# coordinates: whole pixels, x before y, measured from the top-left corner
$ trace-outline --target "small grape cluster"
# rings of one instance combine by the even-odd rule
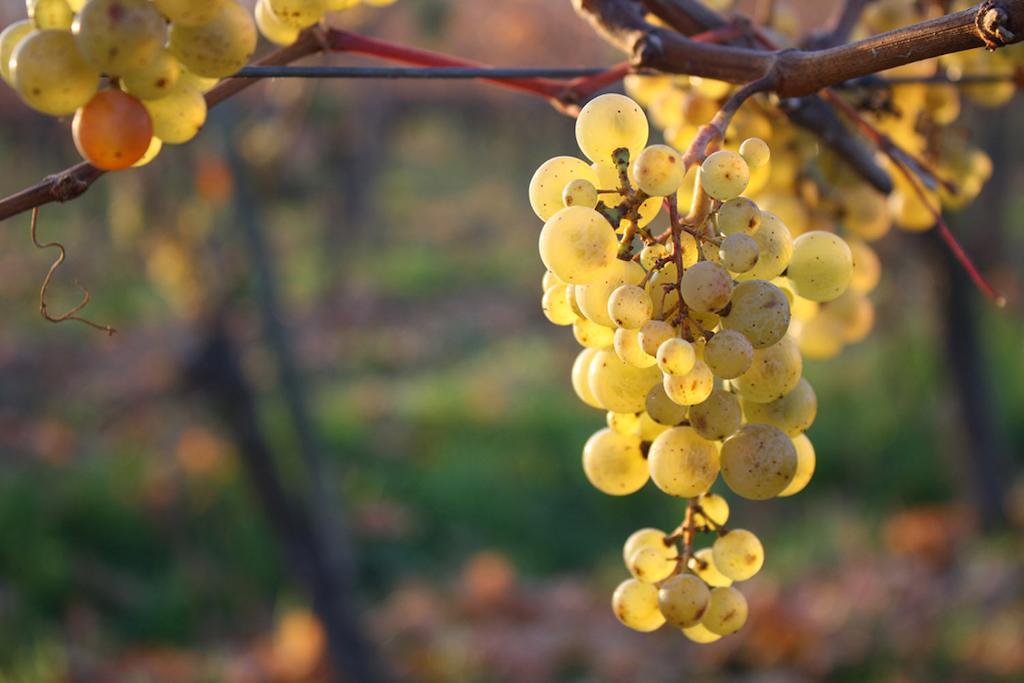
[[[689,170],[681,153],[667,145],[648,145],[648,122],[640,106],[628,97],[611,93],[591,100],[580,112],[575,128],[578,145],[591,163],[569,156],[555,157],[538,168],[528,187],[531,206],[544,223],[538,242],[544,266],[542,310],[553,324],[570,326],[582,347],[570,373],[574,390],[585,404],[607,412],[607,427],[592,435],[583,448],[583,469],[591,484],[608,495],[628,495],[641,489],[650,478],[661,491],[688,501],[685,519],[672,533],[643,528],[626,540],[624,560],[633,577],[620,584],[613,597],[614,612],[626,626],[645,632],[669,623],[697,642],[708,642],[738,630],[747,618],[746,599],[731,583],[751,578],[765,560],[762,545],[751,531],[728,528],[729,504],[711,489],[721,475],[727,488],[742,498],[761,500],[798,493],[808,484],[816,464],[813,446],[804,433],[817,415],[817,395],[802,374],[802,355],[790,332],[793,309],[838,300],[855,279],[854,256],[846,242],[831,231],[809,230],[794,240],[784,222],[743,195],[753,170],[767,166],[772,152],[761,138],[748,138],[735,150],[716,150]],[[669,211],[669,228],[655,235],[649,227],[664,206]],[[694,540],[700,532],[717,536],[711,548],[694,549]],[[677,207],[684,200],[693,206],[684,218]]]
[[[248,63],[257,46],[257,27],[270,41],[287,45],[295,41],[302,29],[320,21],[328,11],[353,7],[359,0],[258,0],[254,16],[236,0],[26,0],[28,18],[11,24],[0,33],[0,74],[32,109],[58,117],[74,114],[72,129],[74,142],[82,157],[102,170],[118,170],[151,162],[165,144],[181,144],[193,138],[205,123],[208,108],[203,94]],[[371,5],[387,5],[394,0],[361,0]]]

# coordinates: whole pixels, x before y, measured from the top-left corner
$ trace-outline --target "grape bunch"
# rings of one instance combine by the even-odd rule
[[[763,546],[752,531],[727,527],[730,509],[724,496],[710,491],[721,476],[726,489],[745,499],[762,500],[799,493],[808,483],[815,468],[815,451],[805,434],[818,412],[815,391],[802,375],[803,357],[792,333],[797,311],[839,302],[858,276],[853,249],[832,231],[808,230],[794,238],[784,221],[745,195],[753,176],[770,165],[771,149],[760,137],[747,138],[735,149],[719,149],[688,169],[683,155],[667,144],[648,145],[649,125],[641,106],[628,97],[608,93],[583,106],[576,123],[576,140],[588,161],[564,155],[544,162],[531,179],[528,200],[543,224],[538,246],[544,266],[542,311],[553,324],[570,327],[582,348],[571,370],[572,387],[585,404],[606,412],[607,426],[592,435],[583,448],[583,470],[590,483],[603,493],[618,496],[635,493],[652,480],[660,491],[687,501],[685,519],[673,532],[641,528],[626,541],[622,558],[632,576],[615,589],[613,611],[627,627],[648,632],[668,623],[696,642],[709,642],[739,629],[747,618],[746,600],[732,584],[751,578],[764,562]],[[669,227],[657,234],[650,228],[664,207],[669,215]],[[694,548],[698,533],[716,537],[710,547]],[[685,217],[678,208],[682,204],[692,207]]]
[[[0,33],[0,75],[31,108],[56,117],[73,115],[72,132],[75,144],[82,157],[100,169],[109,171],[144,165],[157,156],[164,144],[181,144],[193,138],[205,123],[208,108],[204,95],[221,79],[232,75],[248,63],[257,46],[257,28],[269,41],[288,45],[296,40],[301,30],[322,20],[326,12],[358,5],[360,0],[258,0],[254,16],[237,0],[26,0],[28,18],[11,24]],[[369,5],[388,5],[394,0],[362,0]]]

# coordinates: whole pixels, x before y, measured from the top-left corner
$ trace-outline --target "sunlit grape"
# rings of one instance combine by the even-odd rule
[[[267,0],[257,0],[254,15],[257,28],[260,34],[269,41],[278,45],[290,45],[296,41],[300,33],[301,29],[280,19],[270,7]]]
[[[697,360],[690,372],[684,375],[664,375],[663,384],[665,390],[670,399],[682,405],[693,405],[703,402],[711,393],[714,387],[714,377],[707,365],[703,361]]]
[[[693,642],[700,644],[707,644],[718,640],[723,637],[708,630],[701,622],[694,625],[681,630],[684,636]]]
[[[676,336],[675,328],[671,325],[661,320],[650,320],[643,325],[639,330],[638,335],[638,339],[644,352],[653,357],[656,357],[661,345],[666,341]]]
[[[311,26],[319,21],[327,11],[326,0],[265,0],[268,4],[269,8],[281,23],[300,29]]]
[[[604,217],[595,211],[584,207],[569,207],[562,209],[549,218],[541,231],[539,241],[540,255],[546,267],[567,283],[586,283],[595,279],[616,260],[617,244],[614,233]]]
[[[657,583],[671,575],[677,566],[677,560],[666,553],[664,549],[647,546],[639,549],[632,555],[627,563],[627,567],[632,575],[637,579],[646,583]]]
[[[15,49],[20,42],[34,31],[35,27],[31,21],[27,20],[21,20],[13,23],[7,26],[0,34],[0,74],[5,82],[11,83],[9,61]]]
[[[38,111],[55,116],[61,116],[71,114],[90,100],[97,90],[99,82],[99,72],[82,58],[73,36],[65,30],[47,29],[33,32],[18,43],[12,54],[9,64],[11,82],[18,93],[27,104]]]
[[[623,547],[623,562],[628,565],[630,558],[639,550],[646,547],[651,547],[657,549],[667,557],[674,558],[678,556],[678,549],[675,543],[667,542],[667,536],[662,530],[653,528],[642,528],[631,534],[627,539]]]
[[[586,318],[577,317],[574,312],[574,319],[571,321],[574,337],[580,345],[587,348],[606,349],[614,343],[614,331],[610,328],[594,322]]]
[[[161,140],[154,136],[151,139],[145,152],[142,157],[132,164],[133,167],[141,167],[146,165],[156,158],[162,149],[163,144]]]
[[[671,577],[662,584],[658,592],[658,603],[660,612],[668,623],[678,627],[688,627],[697,624],[707,609],[710,601],[710,591],[704,582],[694,574],[682,573]]]
[[[595,97],[582,108],[576,122],[576,138],[581,150],[592,162],[611,163],[613,151],[622,147],[628,150],[630,160],[635,159],[646,144],[648,137],[648,125],[646,117],[639,106],[627,97],[612,93]]]
[[[658,383],[650,389],[645,400],[645,409],[648,416],[657,423],[667,426],[677,426],[686,418],[688,408],[678,404],[670,399],[667,395],[662,384]]]
[[[801,378],[795,388],[780,398],[766,403],[762,403],[746,400],[742,402],[743,412],[748,422],[774,425],[793,438],[810,427],[817,415],[817,397],[811,385],[805,378]]]
[[[542,299],[542,311],[549,321],[556,325],[562,326],[571,324],[575,321],[577,317],[569,303],[567,296],[567,289],[565,284],[556,284],[545,292]]]
[[[585,180],[594,184],[598,179],[588,163],[574,157],[560,156],[548,160],[537,169],[530,181],[528,194],[531,207],[540,219],[546,221],[566,206],[563,199],[563,193],[568,183],[577,180]]]
[[[613,346],[617,356],[629,365],[640,368],[644,368],[652,366],[656,363],[656,359],[645,352],[640,345],[638,331],[620,328],[614,331]]]
[[[833,233],[821,231],[811,231],[800,236],[794,241],[792,255],[787,272],[787,276],[795,286],[797,294],[814,301],[831,301],[844,292],[849,284],[853,270],[853,260],[851,252],[845,241]]]
[[[707,490],[717,478],[720,469],[718,446],[713,442],[702,437],[692,428],[683,426],[671,428],[659,435],[652,444],[648,452],[648,460],[650,476],[659,489],[670,495],[686,498],[697,496]]]
[[[790,263],[793,249],[793,243],[790,232],[784,223],[775,215],[767,211],[761,211],[761,226],[751,235],[757,244],[759,254],[757,263],[749,270],[737,275],[736,280],[751,280],[755,279],[770,280],[783,272]]]
[[[660,369],[668,375],[685,375],[692,370],[696,361],[696,355],[692,344],[678,337],[671,337],[661,344],[657,352],[656,358]]]
[[[721,451],[721,470],[723,479],[732,491],[741,496],[753,500],[763,500],[774,497],[784,490],[794,478],[797,466],[797,457],[793,443],[786,434],[773,425],[747,424],[723,444]]]
[[[804,433],[792,437],[797,456],[797,466],[796,473],[790,483],[783,491],[779,493],[779,497],[786,497],[794,495],[804,489],[812,478],[816,464],[816,457],[812,443]]]
[[[588,208],[594,208],[598,202],[598,198],[597,189],[591,181],[584,178],[578,178],[568,182],[562,192],[562,201],[565,206],[584,206]]]
[[[104,170],[118,170],[130,167],[141,159],[148,149],[153,135],[153,125],[146,108],[135,98],[118,90],[106,90],[96,94],[90,101],[76,112],[72,124],[73,140],[80,154],[93,165]]]
[[[147,67],[135,71],[121,79],[121,85],[126,92],[142,100],[157,100],[171,93],[178,82],[181,72],[181,66],[177,59],[164,49],[150,63]]]
[[[606,414],[606,422],[609,428],[621,435],[634,437],[638,436],[639,420],[638,415],[633,413],[616,413],[609,411]]]
[[[578,355],[572,367],[571,374],[571,383],[575,392],[582,402],[594,408],[604,409],[603,405],[597,400],[590,388],[589,381],[589,369],[600,349],[584,348]]]
[[[613,291],[608,300],[608,314],[618,327],[637,330],[650,319],[652,304],[650,297],[643,288],[633,285],[621,285]]]
[[[618,326],[611,314],[610,299],[613,292],[623,285],[635,285],[642,281],[645,274],[640,265],[632,261],[625,261],[617,258],[610,261],[609,265],[585,283],[578,284],[575,288],[575,296],[579,308],[588,319],[611,328]]]
[[[777,287],[771,283],[759,280],[749,280],[738,284],[734,289],[729,310],[721,317],[722,327],[743,333],[755,349],[761,349],[776,343],[785,335],[790,323],[790,309],[785,294]]]
[[[744,399],[756,402],[766,403],[783,397],[796,387],[801,377],[803,366],[801,354],[797,345],[790,337],[785,337],[777,343],[767,348],[755,349],[750,369],[732,381],[733,386],[738,390]]]
[[[640,263],[643,268],[648,271],[654,268],[658,262],[667,257],[669,253],[667,247],[659,243],[646,246],[641,250],[640,257]]]
[[[640,190],[652,196],[659,196],[664,197],[676,192],[682,184],[685,170],[682,163],[681,155],[674,149],[666,145],[653,145],[645,149],[638,155],[633,163],[633,174]]]
[[[857,240],[847,242],[853,259],[853,269],[848,289],[865,294],[871,292],[877,285],[881,277],[881,263],[875,251],[867,244]]]
[[[666,621],[659,609],[659,599],[658,590],[653,584],[647,584],[631,578],[621,583],[613,593],[612,608],[616,616],[622,624],[634,630],[642,632],[649,632],[659,629]]]
[[[709,546],[695,552],[688,562],[688,567],[692,571],[710,587],[727,586],[732,585],[732,580],[720,572],[714,564],[713,551]]]
[[[730,586],[726,587],[717,587],[711,590],[709,604],[700,622],[710,631],[720,635],[728,635],[737,631],[745,624],[748,614],[748,605],[744,596],[736,588]]]
[[[762,167],[767,164],[770,158],[770,149],[767,143],[763,140],[759,138],[748,138],[742,142],[738,151],[751,169]]]
[[[702,312],[713,312],[721,310],[728,304],[733,290],[732,276],[721,266],[705,261],[696,264],[684,271],[680,286],[683,299],[690,308]]]
[[[608,428],[603,428],[589,438],[583,449],[583,468],[588,479],[594,487],[605,494],[618,496],[631,494],[642,488],[649,478],[648,466],[641,451],[639,438],[624,436]]]
[[[732,379],[739,376],[748,370],[752,362],[753,354],[753,348],[749,340],[741,332],[730,329],[725,329],[716,333],[706,344],[704,359],[713,374],[722,379]]]
[[[195,26],[172,24],[169,36],[169,49],[192,73],[209,78],[222,78],[233,74],[246,65],[255,50],[257,42],[257,32],[253,17],[245,8],[232,0],[226,0],[211,21]]]
[[[719,232],[725,235],[730,235],[739,233],[752,234],[758,229],[761,223],[761,213],[759,207],[751,200],[745,197],[737,197],[724,202],[716,214],[716,224]]]
[[[76,41],[83,57],[95,67],[109,75],[129,76],[144,71],[158,58],[165,43],[167,34],[166,22],[149,0],[89,0],[75,19],[74,30]]]
[[[743,415],[740,407],[740,403],[736,396],[720,388],[715,388],[708,397],[701,403],[691,406],[688,413],[691,426],[704,438],[712,440],[722,440],[739,430]]]
[[[750,173],[748,165],[738,153],[725,150],[720,150],[709,155],[701,165],[700,182],[705,192],[713,198],[722,201],[727,201],[741,195],[748,184]]]
[[[751,532],[744,529],[733,529],[716,539],[712,547],[715,565],[721,573],[734,581],[744,581],[754,576],[761,568],[764,562],[764,552],[763,547],[758,538]]]
[[[661,372],[657,367],[637,368],[623,362],[613,351],[600,351],[592,363],[589,372],[589,379],[591,390],[596,399],[608,409],[617,412],[638,412],[644,409],[647,394],[652,386],[660,380]]]
[[[202,94],[182,78],[169,93],[161,99],[142,101],[152,118],[154,134],[166,144],[181,144],[193,138],[205,123],[207,111],[206,101]]]

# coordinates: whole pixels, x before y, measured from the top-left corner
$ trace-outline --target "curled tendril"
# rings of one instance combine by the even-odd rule
[[[90,293],[76,279],[75,284],[82,291],[83,297],[78,304],[63,314],[55,316],[49,312],[46,300],[47,291],[55,273],[65,260],[66,256],[65,247],[59,242],[40,243],[37,237],[37,228],[39,207],[32,208],[30,229],[32,242],[39,249],[56,248],[60,252],[48,270],[41,287],[39,297],[39,310],[43,318],[52,323],[58,323],[71,320],[83,323],[95,329],[105,332],[109,335],[113,335],[116,331],[113,327],[101,325],[77,315],[81,311],[90,303]]]

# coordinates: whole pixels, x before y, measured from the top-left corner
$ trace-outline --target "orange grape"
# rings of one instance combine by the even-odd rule
[[[139,100],[118,90],[105,90],[98,93],[84,106],[77,111],[74,117],[72,127],[74,143],[82,156],[96,167],[105,170],[118,170],[130,167],[147,153],[153,134],[153,125],[148,112]]]

